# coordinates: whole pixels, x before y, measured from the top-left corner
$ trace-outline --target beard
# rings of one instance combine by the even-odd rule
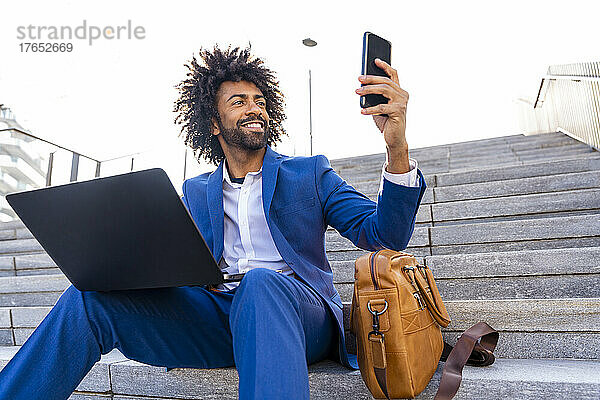
[[[225,142],[230,146],[246,150],[256,151],[266,147],[269,133],[269,129],[268,122],[259,117],[257,118],[252,118],[238,121],[235,128],[227,129],[223,126],[220,120],[217,122],[222,136]],[[241,125],[252,120],[260,120],[263,124],[264,127],[263,132],[251,132],[243,130]]]

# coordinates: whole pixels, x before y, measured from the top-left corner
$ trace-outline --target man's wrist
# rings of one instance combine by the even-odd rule
[[[386,170],[387,162],[382,166],[382,174],[381,176],[379,193],[381,193],[383,189],[384,181],[386,180],[397,185],[400,185],[410,187],[418,187],[420,186],[417,169],[418,169],[418,162],[414,159],[409,159],[410,171],[406,173],[402,174],[397,174],[391,173]]]
[[[408,146],[405,142],[405,144],[394,146],[386,146],[387,156],[387,164],[385,170],[388,172],[398,174],[406,173],[410,171],[409,155],[408,150]]]

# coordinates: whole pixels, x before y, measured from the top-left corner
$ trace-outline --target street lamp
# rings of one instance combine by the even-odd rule
[[[313,156],[313,146],[312,123],[312,91],[311,74],[311,70],[309,66],[309,80],[308,78],[309,84],[309,123],[310,145],[310,155]],[[316,41],[310,38],[306,38],[302,40],[303,45],[310,47],[314,47],[318,44]]]

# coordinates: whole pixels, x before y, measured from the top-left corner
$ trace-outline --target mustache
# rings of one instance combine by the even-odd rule
[[[266,127],[267,127],[268,123],[266,122],[264,118],[259,115],[255,117],[251,116],[245,119],[241,120],[239,120],[237,124],[239,126],[238,127],[244,124],[249,122],[258,121],[262,122],[263,126]]]

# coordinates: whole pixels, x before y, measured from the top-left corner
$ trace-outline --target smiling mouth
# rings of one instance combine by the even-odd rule
[[[241,126],[246,128],[250,130],[253,130],[262,131],[264,127],[264,123],[261,121],[251,121],[241,124]]]

